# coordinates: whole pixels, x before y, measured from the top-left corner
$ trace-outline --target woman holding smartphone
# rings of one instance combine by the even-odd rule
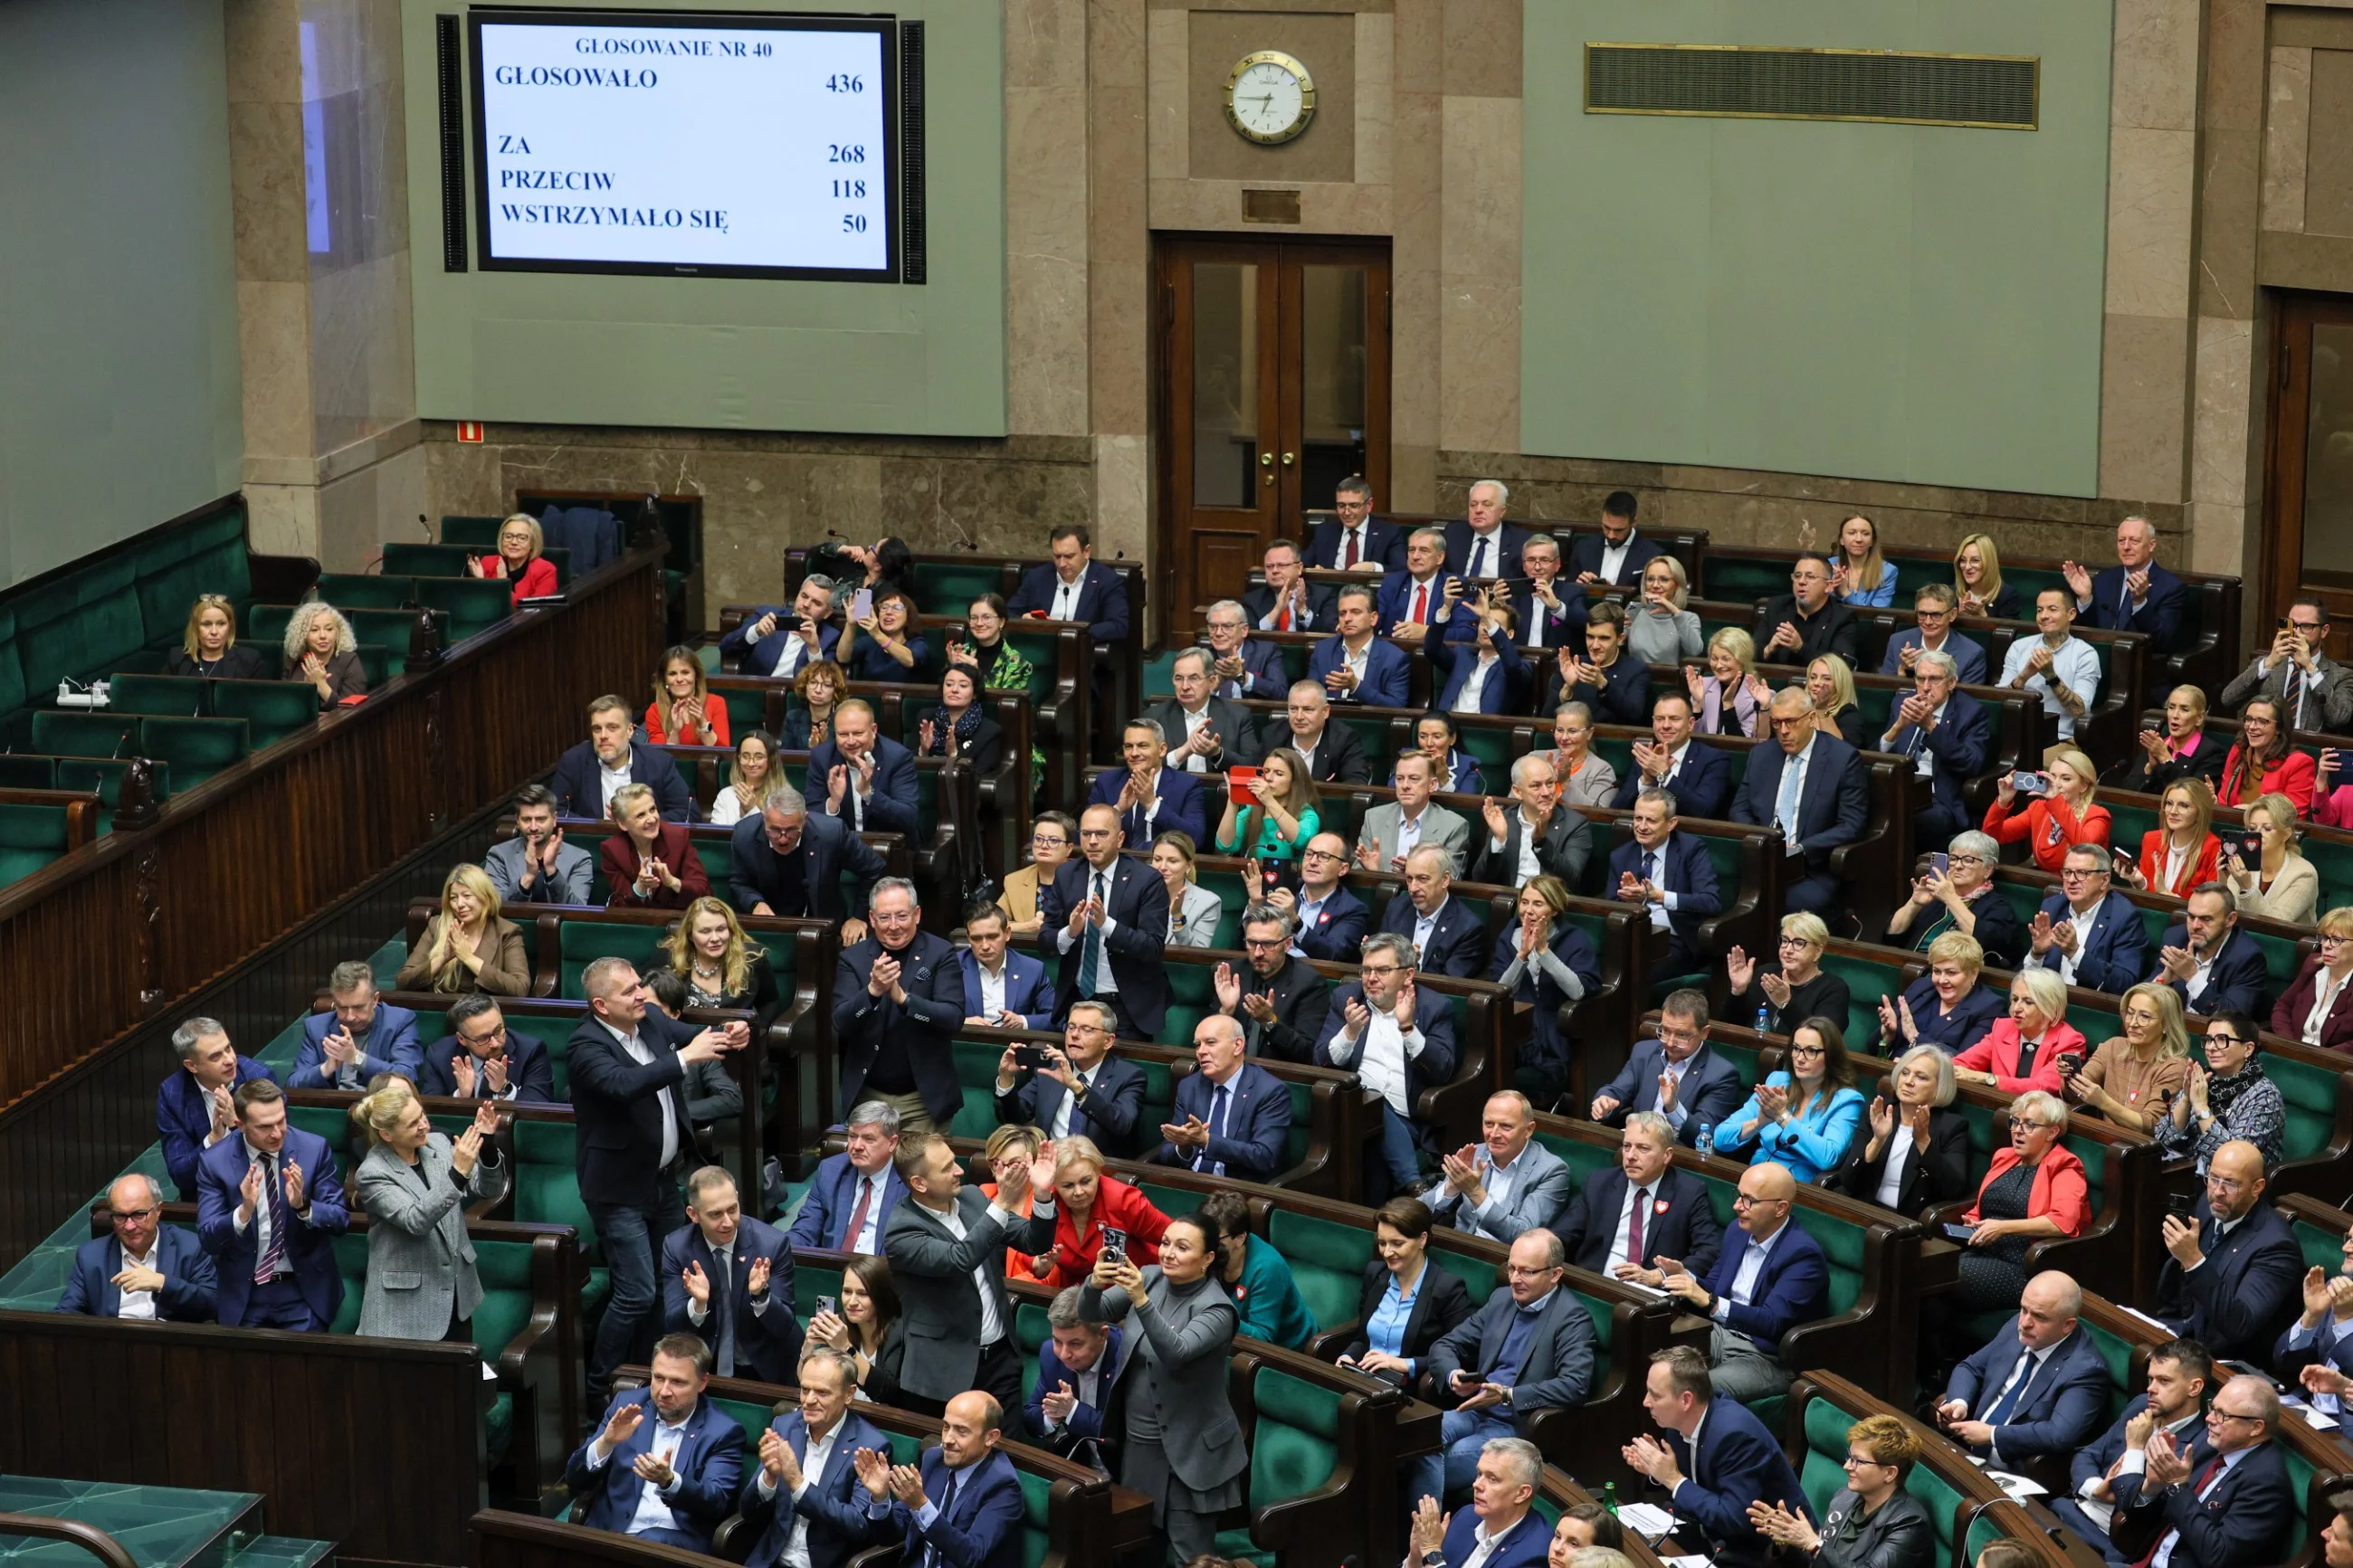
[[[1115,1255],[1122,1252],[1140,1266],[1159,1262],[1159,1244],[1170,1219],[1130,1184],[1105,1173],[1106,1159],[1092,1140],[1074,1133],[1053,1143],[1056,1164],[1054,1185],[1058,1210],[1053,1244],[1049,1251],[1022,1260],[1026,1275],[1056,1290],[1086,1281],[1107,1247]]]
[[[2137,866],[2120,849],[2115,855],[2116,879],[2131,888],[2184,899],[2198,886],[2217,879],[2221,845],[2211,829],[2215,797],[2204,780],[2194,778],[2178,779],[2165,787],[2159,807],[2160,826],[2145,833]]]
[[[1303,755],[1293,747],[1278,747],[1267,752],[1243,791],[1229,790],[1229,798],[1214,837],[1219,853],[1294,864],[1321,828],[1318,787]],[[1237,805],[1245,793],[1250,804]]]
[[[900,1301],[888,1261],[882,1257],[860,1255],[850,1258],[844,1268],[839,1302],[829,1309],[822,1303],[809,1324],[807,1340],[847,1352],[857,1363],[859,1377],[857,1398],[885,1405],[898,1405],[902,1398],[899,1376],[905,1348],[905,1331]]]
[[[2048,872],[2061,871],[2068,850],[2080,844],[2108,845],[2112,820],[2106,807],[2095,804],[2096,773],[2088,757],[2072,745],[2060,744],[2046,752],[2042,774],[2009,773],[1997,784],[1996,799],[1984,819],[1983,831],[2000,842],[2028,841],[2036,866]],[[2022,811],[2015,804],[2023,796],[2027,802]]]
[[[2223,847],[2224,869],[2234,890],[2239,912],[2308,926],[2316,916],[2319,896],[2319,874],[2298,847],[2299,829],[2295,809],[2288,796],[2267,793],[2245,809],[2245,830],[2258,837],[2260,852],[2252,858],[2239,842]]]

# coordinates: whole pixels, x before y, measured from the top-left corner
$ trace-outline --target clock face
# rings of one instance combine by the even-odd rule
[[[1255,142],[1271,144],[1287,141],[1301,133],[1314,116],[1314,87],[1306,68],[1294,57],[1267,49],[1244,58],[1230,73],[1225,94],[1227,117],[1239,133]]]

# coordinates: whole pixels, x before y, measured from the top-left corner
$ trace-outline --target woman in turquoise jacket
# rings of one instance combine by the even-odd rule
[[[1739,1110],[1717,1127],[1714,1142],[1716,1153],[1755,1163],[1769,1161],[1786,1165],[1799,1183],[1813,1183],[1841,1162],[1861,1121],[1865,1099],[1852,1085],[1853,1077],[1840,1027],[1830,1019],[1813,1016],[1794,1029],[1789,1048],[1790,1070],[1773,1072]]]

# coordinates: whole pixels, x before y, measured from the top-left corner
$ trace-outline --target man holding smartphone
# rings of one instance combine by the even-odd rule
[[[1073,1135],[1089,1137],[1110,1152],[1124,1155],[1133,1148],[1142,1109],[1145,1078],[1138,1066],[1113,1056],[1114,1019],[1110,1008],[1099,1002],[1082,1001],[1071,1006],[1061,1046],[1010,1044],[1000,1058],[994,1087],[995,1110],[1000,1123],[1041,1127],[1054,1142]]]
[[[721,639],[722,657],[735,656],[742,674],[792,679],[807,664],[831,658],[841,629],[832,622],[834,582],[822,574],[807,574],[789,610],[771,605],[756,605],[748,619]]]
[[[2353,671],[2325,656],[2329,623],[2328,609],[2316,599],[2306,597],[2295,600],[2278,624],[2273,643],[2221,691],[2220,705],[2235,715],[2258,696],[2275,700],[2291,729],[2340,731],[2353,720]]]

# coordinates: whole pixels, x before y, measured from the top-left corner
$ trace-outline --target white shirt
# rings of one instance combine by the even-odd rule
[[[1911,1124],[1899,1117],[1896,1128],[1889,1142],[1882,1177],[1876,1194],[1877,1202],[1883,1207],[1896,1207],[1904,1179],[1905,1164],[1913,1152],[1914,1143]]]
[[[2164,862],[2163,877],[2164,889],[2169,889],[2178,884],[2183,868],[2193,851],[2191,847],[2175,845],[2168,841]]]
[[[255,1207],[251,1222],[238,1223],[232,1212],[233,1227],[240,1237],[249,1228],[253,1231],[256,1262],[268,1252],[273,1232],[269,1194],[266,1189]],[[249,1165],[260,1163],[264,1167],[262,1179],[265,1185],[273,1181],[283,1182],[282,1151],[275,1155],[259,1151],[248,1142],[245,1145]],[[290,1261],[282,1252],[273,1279],[290,1275],[293,1271]],[[305,1205],[311,1201],[306,1188]]]
[[[1517,882],[1522,885],[1543,873],[1543,867],[1537,853],[1537,846],[1543,830],[1527,821],[1524,810],[1520,818],[1521,838],[1516,870]],[[1500,853],[1505,846],[1505,840],[1490,838],[1493,851]]]
[[[120,1301],[116,1317],[126,1320],[154,1321],[159,1318],[158,1293],[125,1288],[120,1290]],[[161,1271],[154,1259],[158,1242],[151,1241],[149,1252],[143,1256],[135,1257],[125,1247],[121,1254],[124,1268],[136,1268]]]
[[[667,1086],[657,1091],[662,1112],[662,1147],[659,1168],[667,1170],[678,1154],[677,1112],[673,1089]],[[626,1034],[600,1017],[599,1022],[621,1045],[628,1055],[639,1066],[649,1065],[655,1060],[655,1054],[634,1031]]]
[[[1086,862],[1087,875],[1082,889],[1091,898],[1100,896],[1107,914],[1099,929],[1103,948],[1097,965],[1094,995],[1100,997],[1116,994],[1118,991],[1111,960],[1110,937],[1117,927],[1107,912],[1114,881],[1112,872],[1099,870],[1090,862]],[[1067,955],[1082,940],[1072,936],[1066,923],[1057,931],[1058,950]],[[1103,885],[1100,895],[1095,892],[1098,878]],[[1156,795],[1150,810],[1156,812],[1158,802]],[[1147,840],[1149,816],[1147,813]]]
[[[1332,569],[1344,569],[1347,557],[1348,541],[1353,537],[1356,541],[1358,565],[1372,558],[1368,542],[1369,515],[1366,521],[1358,523],[1353,528],[1340,528],[1335,531],[1334,554],[1327,566]]]
[[[2317,1343],[2333,1344],[2353,1330],[2337,1325],[2332,1310],[2317,1328],[2306,1330],[2300,1323],[2291,1324],[2287,1339],[2287,1347],[2294,1352],[2314,1347]],[[2337,1394],[2304,1393],[2304,1396],[2322,1414],[2337,1415],[2343,1406],[2343,1400]],[[2324,1332],[2328,1336],[2324,1342],[2321,1338]],[[2326,1362],[2327,1356],[2317,1358]]]
[[[2303,1022],[2301,1036],[2304,1043],[2316,1047],[2319,1046],[2325,1023],[2333,1005],[2344,988],[2346,981],[2331,981],[2327,966],[2322,965],[2316,971],[2315,1005]],[[2348,973],[2347,979],[2353,982],[2353,973]]]
[[[2050,1346],[2029,1352],[2013,1363],[2011,1374],[1997,1388],[1985,1392],[1978,1409],[1990,1411],[1997,1407],[2013,1386],[2022,1386],[2032,1379],[2052,1355],[2066,1341],[2063,1340]],[[1990,1454],[1998,1461],[2001,1458],[1999,1447],[2000,1427],[1996,1427],[1994,1439],[1988,1445]]]
[[[1472,528],[1465,560],[1465,576],[1482,578],[1495,577],[1503,573],[1503,526],[1500,522],[1494,529],[1483,533]]]
[[[617,767],[606,765],[599,757],[599,780],[603,815],[607,817],[611,816],[613,798],[619,789],[631,782],[631,757],[626,753]]]
[[[2096,696],[2100,675],[2098,654],[2089,644],[2071,635],[2054,649],[2052,663],[2046,670],[2025,680],[2020,689],[2041,692],[2047,710],[2055,717],[2057,732],[2062,739],[2073,739],[2076,721],[2065,713],[2056,698],[2053,681],[2073,692],[2087,710]],[[2006,686],[2020,676],[2036,647],[2044,644],[2041,635],[2014,641],[2006,656],[2000,683]]]
[[[2197,1495],[2201,1502],[2252,1449],[2240,1449],[2220,1457],[2222,1462]],[[2173,1552],[2179,1541],[2179,1531],[2168,1528],[2150,1560],[2148,1568],[2168,1568]],[[2146,1474],[2146,1452],[2126,1451],[2121,1473]],[[2200,1462],[2186,1484],[2196,1481],[2199,1474],[2205,1467]]]
[[[1345,666],[1356,679],[1356,686],[1345,693],[1336,697],[1335,700],[1363,700],[1360,689],[1366,679],[1371,638],[1367,638],[1362,649],[1352,649],[1344,639],[1342,647]]]
[[[1635,537],[1634,531],[1630,529],[1625,543],[1611,546],[1606,540],[1597,574],[1605,583],[1615,584],[1622,568],[1626,555]]]
[[[1690,1115],[1689,1105],[1682,1091],[1682,1086],[1694,1058],[1686,1058],[1681,1060],[1666,1060],[1662,1069],[1669,1077],[1675,1092],[1675,1104],[1672,1110],[1661,1109],[1659,1113],[1666,1117],[1679,1132]]]
[[[879,1230],[884,1206],[883,1191],[888,1172],[871,1173],[860,1173],[849,1195],[853,1214],[861,1192],[868,1193],[866,1207],[860,1232],[854,1237],[847,1237],[849,1251],[866,1256],[879,1256],[881,1251]]]
[[[1926,743],[1926,731],[1923,731],[1915,739],[1916,750],[1916,763],[1915,770],[1917,776],[1933,780],[1935,769],[1935,756]],[[1931,724],[1941,724],[1944,721],[1948,702],[1938,707],[1931,716]]]
[[[1418,959],[1426,959],[1426,944],[1433,933],[1438,918],[1442,913],[1448,900],[1442,899],[1440,905],[1428,915],[1416,913],[1412,940]]]
[[[1801,814],[1806,773],[1820,732],[1809,733],[1805,745],[1798,752],[1785,757],[1781,777],[1776,783],[1774,807],[1776,824],[1779,824],[1779,803],[1786,795],[1796,802],[1792,821],[1788,826],[1785,851],[1788,856],[1794,857],[1802,853],[1802,847],[1794,831],[1797,815]],[[1791,782],[1791,773],[1795,773],[1795,784]]]
[[[979,1343],[984,1348],[1004,1338],[1005,1329],[997,1310],[991,1273],[984,1263],[971,1271],[980,1300],[982,1321]],[[953,1204],[945,1213],[932,1212],[958,1240],[965,1239],[966,1233],[959,1205]],[[1019,1223],[1019,1217],[999,1208],[1008,1223]]]
[[[2212,967],[2223,944],[2218,942],[2213,953],[2201,958],[2192,947],[2193,973],[2184,985],[2185,1001],[2194,1005],[2203,996],[2210,984]],[[2194,1013],[2203,1011],[2200,1007],[2193,1005],[2188,1009]]]
[[[1783,1224],[1769,1237],[1760,1240],[1745,1236],[1743,1256],[1731,1291],[1714,1303],[1711,1316],[1720,1323],[1727,1320],[1729,1305],[1736,1302],[1742,1305],[1753,1304],[1757,1289],[1770,1251],[1791,1223],[1785,1217]]]
[[[797,616],[792,624],[792,629],[786,634],[786,639],[772,673],[773,679],[792,676],[809,655],[808,644],[798,634],[798,621]]]
[[[981,1016],[993,1021],[1005,1007],[1008,966],[1002,965],[994,971],[976,960],[979,982]]]
[[[1065,1092],[1059,1102],[1049,1131],[1050,1137],[1058,1141],[1069,1135],[1071,1118],[1078,1098],[1074,1093]],[[1099,1062],[1095,1068],[1081,1071],[1077,1075],[1082,1087],[1091,1089],[1102,1068]]]
[[[1655,1201],[1658,1187],[1655,1182],[1649,1186],[1637,1186],[1630,1182],[1626,1200],[1621,1205],[1603,1272],[1610,1273],[1621,1263],[1643,1261],[1628,1257],[1626,1250],[1631,1217],[1638,1204],[1647,1205]],[[1646,1215],[1644,1226],[1645,1243],[1649,1242],[1652,1215]]]
[[[1301,743],[1294,731],[1293,741],[1293,749],[1297,750],[1304,762],[1310,777],[1314,777],[1315,766],[1315,745]],[[1321,737],[1319,732],[1318,741],[1319,744]]]
[[[2060,959],[2056,968],[2061,977],[2070,984],[2073,984],[2078,958],[2087,951],[2088,939],[2104,900],[2094,903],[2089,911],[2078,911],[2069,904],[2068,923],[2074,932],[2075,943],[2073,952],[2063,952],[2055,944],[2051,952]]]
[[[1186,731],[1184,739],[1189,741],[1208,725],[1210,715],[1206,702],[1198,712],[1183,710]],[[1208,763],[1203,756],[1198,753],[1189,753],[1185,760],[1185,771],[1196,773],[1203,773],[1208,771]],[[1155,798],[1154,809],[1158,805]]]
[[[676,1494],[684,1479],[676,1470],[676,1457],[681,1447],[688,1418],[672,1425],[653,1415],[650,1398],[644,1406],[654,1423],[654,1431],[649,1444],[648,1454],[668,1458],[672,1465],[672,1481],[668,1489],[658,1488],[652,1481],[642,1482],[638,1506],[623,1533],[636,1535],[653,1530],[677,1531],[680,1523],[664,1500]],[[587,1467],[592,1472],[600,1470],[613,1458],[611,1450],[600,1452],[604,1446],[601,1438],[591,1446]]]
[[[1357,1074],[1363,1087],[1378,1094],[1399,1117],[1410,1117],[1406,1084],[1406,1064],[1419,1056],[1427,1041],[1418,1027],[1401,1031],[1392,1013],[1376,1010],[1360,1038],[1351,1042],[1344,1033],[1336,1035],[1326,1048],[1335,1068],[1344,1068],[1352,1057],[1358,1058]]]
[[[1477,662],[1468,676],[1451,709],[1453,712],[1475,714],[1482,712],[1481,700],[1484,686],[1495,666],[1500,662],[1498,656],[1482,648],[1479,655]]]
[[[1675,894],[1669,889],[1670,838],[1655,850],[1644,850],[1638,844],[1634,868],[1638,879],[1642,878],[1642,860],[1644,856],[1652,857],[1652,872],[1647,879],[1662,895],[1661,901],[1646,905],[1650,922],[1658,931],[1672,932],[1670,914],[1676,907]]]
[[[1083,567],[1076,583],[1063,583],[1058,573],[1056,591],[1050,611],[1050,618],[1059,621],[1076,620],[1078,602],[1086,579]]]
[[[846,1419],[837,1419],[822,1436],[807,1433],[801,1464],[802,1480],[790,1494],[796,1504],[811,1486],[820,1481],[837,1441],[846,1426]],[[796,1511],[791,1531],[778,1560],[786,1568],[810,1568],[811,1561],[807,1547],[808,1516]],[[764,1466],[758,1471],[757,1482],[762,1498],[774,1500],[777,1489]]]

